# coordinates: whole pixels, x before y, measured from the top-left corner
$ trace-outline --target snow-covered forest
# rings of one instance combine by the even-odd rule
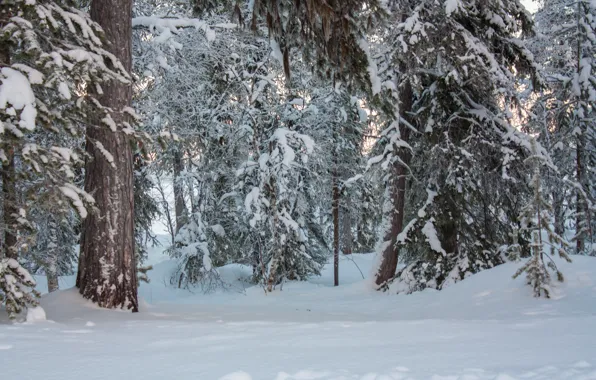
[[[267,379],[595,379],[596,287],[596,1],[592,0],[2,0],[0,7],[0,357],[0,378],[171,378],[236,380]]]

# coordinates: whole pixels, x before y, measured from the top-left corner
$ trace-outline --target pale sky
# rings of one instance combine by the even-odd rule
[[[536,11],[537,9],[538,4],[537,3],[535,0],[521,0],[521,3],[532,13]]]

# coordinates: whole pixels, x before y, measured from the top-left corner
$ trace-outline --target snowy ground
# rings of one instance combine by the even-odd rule
[[[287,283],[282,291],[266,296],[260,287],[248,288],[241,278],[249,273],[246,267],[230,266],[222,269],[222,276],[233,285],[229,292],[206,295],[166,287],[172,263],[167,261],[157,264],[151,274],[152,283],[141,287],[140,294],[145,301],[139,314],[100,310],[80,299],[76,290],[67,290],[44,297],[42,304],[50,321],[31,324],[9,324],[0,313],[0,377],[4,379],[85,380],[151,379],[236,380],[293,380],[326,379],[392,380],[403,379],[483,380],[596,379],[596,258],[574,257],[574,264],[561,264],[568,281],[555,290],[555,300],[535,300],[522,280],[512,280],[511,276],[519,264],[509,264],[484,272],[439,293],[429,291],[408,296],[397,296],[371,292],[352,261],[342,258],[340,274],[343,286],[332,288],[332,269],[329,265],[322,276],[307,283]],[[355,255],[354,260],[366,275],[369,271],[372,255]],[[72,283],[71,277],[62,283]]]

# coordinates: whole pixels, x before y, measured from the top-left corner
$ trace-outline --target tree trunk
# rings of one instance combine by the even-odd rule
[[[14,153],[14,149],[11,147],[4,150],[8,160],[2,166],[2,175],[3,207],[4,229],[4,248],[3,250],[5,257],[10,258],[17,259],[18,255],[17,236],[18,224],[16,220],[18,213],[16,183],[16,175]]]
[[[277,200],[276,185],[274,180],[271,176],[269,179],[269,184],[266,188],[271,197],[270,200],[271,209],[273,213],[272,217],[273,221],[272,226],[272,232],[273,254],[269,268],[269,271],[267,283],[267,291],[272,292],[279,279],[277,275],[279,262],[280,262],[283,248],[280,243],[277,232],[279,219],[277,207]],[[269,151],[272,152],[271,145]]]
[[[348,195],[343,199],[345,199],[342,216],[342,251],[344,255],[351,255],[352,253],[353,240],[352,231],[351,203],[351,199]]]
[[[584,223],[586,217],[585,212],[584,198],[580,191],[577,191],[576,200],[576,246],[577,254],[581,254],[584,249],[584,231],[581,231],[585,228]],[[583,188],[583,179],[584,175],[583,170],[583,146],[581,136],[578,136],[578,139],[576,151],[576,175],[578,184]]]
[[[130,138],[122,132],[113,132],[102,126],[92,126],[87,129],[86,150],[90,157],[86,164],[85,190],[94,196],[98,212],[90,213],[84,222],[78,273],[76,285],[83,296],[106,308],[125,308],[138,312],[136,264],[134,246],[134,203],[133,180],[133,157]],[[127,71],[131,71],[132,9],[132,0],[92,0],[90,14],[92,19],[100,24],[104,30],[106,38],[110,43],[107,47],[122,63]],[[102,105],[118,111],[131,104],[132,85],[113,82],[103,86],[104,93],[99,99]],[[95,142],[99,142],[114,158],[114,168],[96,147]],[[114,112],[111,116],[117,124],[126,121],[122,113]],[[99,121],[95,119],[95,124],[100,125]]]
[[[553,205],[554,223],[554,227],[555,233],[562,237],[563,237],[565,233],[564,222],[565,217],[564,214],[564,208],[563,204],[564,200],[564,197],[561,190],[554,189],[553,194]]]
[[[334,159],[334,166],[332,176],[332,206],[333,228],[333,241],[334,263],[334,286],[339,286],[339,208],[340,194],[338,182],[337,167],[337,162],[335,162],[335,156]]]
[[[390,197],[392,208],[391,210],[382,210],[385,212],[390,212],[389,218],[390,226],[385,233],[383,237],[384,244],[382,248],[380,265],[376,277],[375,281],[378,286],[381,286],[391,279],[392,279],[396,272],[398,262],[399,248],[397,245],[397,236],[402,232],[404,223],[405,200],[407,167],[396,161],[392,166],[386,186],[390,187],[386,190],[386,196]],[[400,94],[400,115],[413,126],[413,121],[409,113],[412,109],[413,105],[413,90],[409,81],[406,81]],[[404,147],[398,152],[398,156],[405,165],[409,165],[411,154]],[[400,134],[403,141],[408,142],[410,133],[410,129],[401,123],[400,128]]]
[[[184,182],[181,177],[181,174],[184,168],[183,165],[182,156],[180,150],[176,149],[174,152],[173,163],[174,179],[173,183],[173,187],[175,202],[176,234],[187,222],[187,211],[186,206],[184,200],[183,186]]]
[[[59,290],[59,287],[57,271],[57,267],[56,263],[57,259],[55,252],[53,252],[45,269],[47,279],[48,293],[50,293]]]

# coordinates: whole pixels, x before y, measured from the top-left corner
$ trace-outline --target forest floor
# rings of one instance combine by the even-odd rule
[[[192,292],[171,288],[168,280],[174,264],[154,251],[149,259],[157,265],[150,273],[151,283],[141,285],[142,309],[140,313],[101,310],[80,298],[76,290],[71,289],[44,296],[42,302],[48,321],[10,324],[0,311],[0,375],[1,379],[88,380],[152,379],[233,380],[306,380],[310,379],[379,380],[484,380],[596,379],[596,258],[573,257],[573,264],[559,263],[567,282],[556,286],[552,300],[535,299],[521,277],[513,281],[512,276],[521,264],[508,264],[483,272],[440,292],[426,291],[411,295],[390,295],[371,291],[367,280],[363,280],[360,271],[368,275],[373,255],[355,255],[340,262],[340,287],[332,288],[332,265],[326,266],[322,276],[307,282],[286,283],[282,290],[266,295],[261,287],[250,287],[243,279],[250,274],[250,268],[234,265],[221,268],[219,273],[231,285],[228,290],[204,295],[199,288]],[[61,286],[73,285],[71,277],[62,279]],[[45,279],[39,278],[41,291]]]

